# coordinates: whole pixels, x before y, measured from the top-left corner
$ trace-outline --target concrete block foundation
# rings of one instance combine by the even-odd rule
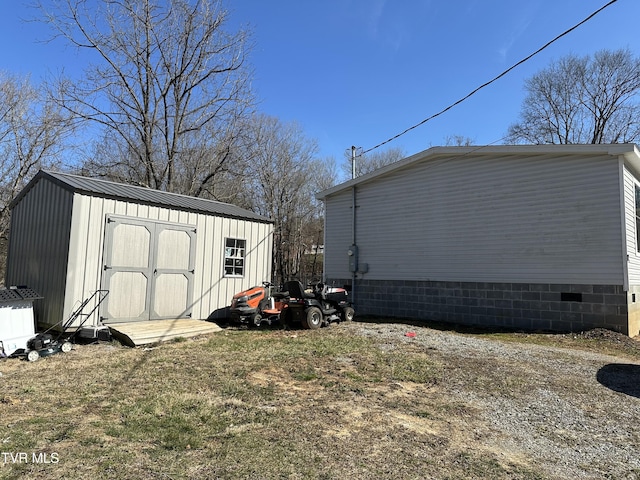
[[[632,336],[640,334],[640,287],[635,287],[626,292],[621,285],[597,285],[469,282],[382,280],[357,279],[352,293],[357,315],[372,315],[440,321],[463,324],[502,327],[526,330],[543,330],[563,332],[575,332],[597,328],[605,328]],[[351,285],[351,279],[326,279],[329,285]]]

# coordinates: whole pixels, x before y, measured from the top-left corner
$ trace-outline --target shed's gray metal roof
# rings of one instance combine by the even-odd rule
[[[98,179],[69,174],[40,170],[12,202],[11,208],[17,204],[37,182],[46,179],[72,192],[114,199],[131,201],[139,203],[219,216],[268,223],[272,222],[268,218],[231,204],[156,190],[148,188],[124,184]]]

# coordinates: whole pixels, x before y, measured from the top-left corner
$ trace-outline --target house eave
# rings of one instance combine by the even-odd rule
[[[391,172],[404,168],[414,163],[429,160],[434,160],[440,157],[456,158],[474,154],[481,156],[545,155],[575,155],[579,154],[590,155],[607,155],[617,158],[622,155],[627,163],[640,172],[640,152],[635,144],[594,144],[584,145],[498,145],[459,147],[446,146],[442,147],[433,147],[378,169],[374,171],[320,192],[315,196],[319,200],[323,200],[328,197],[342,191],[386,175]]]

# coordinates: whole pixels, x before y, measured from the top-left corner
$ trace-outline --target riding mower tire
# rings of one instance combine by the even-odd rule
[[[355,310],[351,307],[346,307],[342,310],[341,315],[341,320],[345,322],[349,322],[354,320]]]
[[[251,315],[248,320],[248,327],[250,328],[254,328],[260,327],[260,326],[262,322],[262,316],[258,313]]]
[[[311,307],[306,310],[305,314],[306,314],[302,321],[302,326],[307,329],[317,329],[321,327],[323,323],[323,317],[322,312],[319,308],[315,307]]]

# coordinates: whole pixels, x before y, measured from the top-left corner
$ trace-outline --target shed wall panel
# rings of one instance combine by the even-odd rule
[[[203,273],[195,277],[194,290],[194,299],[201,298],[202,307],[203,311],[207,311],[212,312],[215,308],[210,295],[211,290],[215,288],[215,284],[204,283],[206,278],[214,278],[213,273],[213,248],[203,248],[201,255],[196,257],[196,270]],[[215,217],[207,216],[198,226],[197,235],[207,238],[214,238],[216,231],[214,227]]]
[[[66,281],[73,197],[71,193],[50,182],[41,181],[34,185],[29,195],[13,208],[11,219],[11,232],[6,279],[7,285],[26,285],[33,288],[45,298],[46,302],[40,300],[34,301],[34,314],[37,321],[52,324],[60,322],[64,319],[63,313],[64,293]]]
[[[72,219],[72,234],[70,238],[69,257],[69,267],[67,271],[67,285],[64,310],[66,315],[70,315],[82,300],[87,297],[89,293],[100,289],[103,261],[104,227],[103,222],[95,220],[105,217],[104,209],[105,203],[92,197],[86,197],[76,196],[74,203]],[[94,324],[93,320],[89,324]]]
[[[270,258],[270,249],[271,224],[218,217],[190,212],[180,212],[160,207],[138,206],[133,203],[85,195],[76,194],[73,213],[72,256],[68,273],[65,307],[65,314],[70,315],[76,305],[101,287],[102,276],[105,223],[107,214],[113,214],[148,220],[190,225],[196,228],[195,272],[193,282],[193,318],[206,319],[214,312],[224,310],[234,292],[270,278],[270,266],[265,270],[264,258]],[[223,277],[224,232],[228,232],[226,236],[236,236],[247,240],[248,253],[246,261],[251,267],[247,269],[244,277],[228,279]],[[98,324],[97,316],[88,324]]]
[[[357,186],[357,241],[360,251],[360,261],[369,264],[367,279],[564,283],[623,285],[620,180],[617,161],[605,156],[543,156],[490,158],[467,155],[417,163]],[[350,211],[348,195],[342,192],[327,198],[327,278],[344,278],[344,230],[350,231]]]
[[[224,277],[219,293],[227,306],[232,296],[239,291],[258,285],[263,281],[271,279],[271,267],[270,262],[272,241],[271,236],[272,228],[271,224],[261,224],[231,219],[216,219],[217,228],[220,234],[215,236],[220,245],[214,250],[212,267],[215,275],[224,276],[224,242],[226,238],[246,239],[245,273],[243,277]]]

